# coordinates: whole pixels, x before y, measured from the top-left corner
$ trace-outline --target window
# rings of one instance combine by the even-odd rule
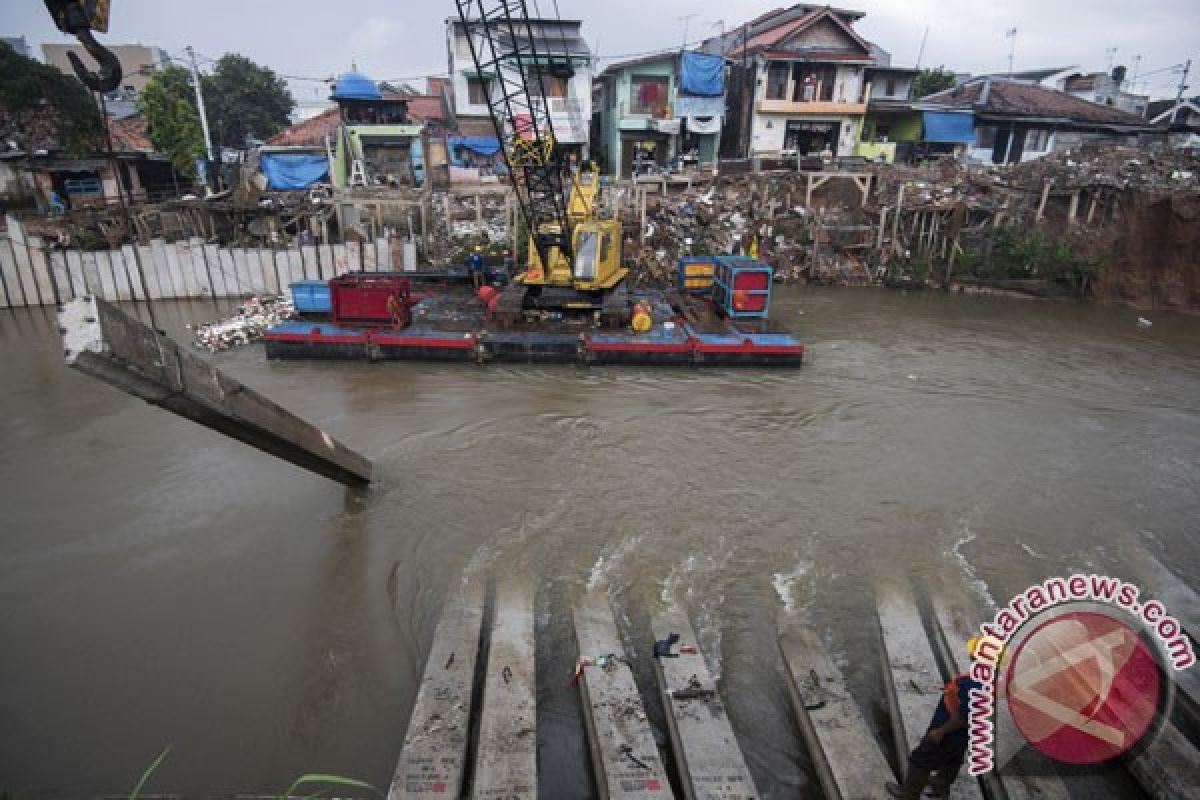
[[[766,98],[770,99],[785,99],[788,82],[789,65],[782,63],[773,63],[769,65],[767,76]]]
[[[467,78],[468,99],[469,105],[486,105],[487,101],[484,84],[483,80],[478,78]]]
[[[891,97],[895,96],[896,92],[896,80],[893,78],[887,78],[885,86],[885,92],[886,96]]]
[[[799,63],[794,65],[792,76],[794,83],[793,94],[792,98],[794,102],[833,102],[836,78],[836,68],[832,66]]]
[[[664,76],[634,76],[631,80],[629,107],[630,113],[637,114],[667,116],[669,80]]]
[[[1044,129],[1028,130],[1025,143],[1025,149],[1031,151],[1040,152],[1044,151],[1048,148],[1050,136],[1050,131]]]
[[[575,244],[575,260],[574,277],[578,280],[590,281],[596,277],[596,266],[598,235],[595,231],[580,231],[577,236]]]

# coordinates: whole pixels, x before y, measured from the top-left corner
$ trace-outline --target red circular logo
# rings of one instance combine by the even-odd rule
[[[1060,614],[1040,625],[1019,644],[1008,667],[1006,693],[1013,720],[1028,742],[1052,758],[1072,764],[1096,764],[1128,752],[1143,738],[1157,716],[1162,689],[1161,676],[1155,657],[1134,628],[1103,613],[1079,611]]]

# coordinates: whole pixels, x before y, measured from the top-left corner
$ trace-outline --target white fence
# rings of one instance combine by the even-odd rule
[[[8,216],[8,238],[0,237],[0,308],[53,305],[90,294],[111,301],[231,298],[287,292],[288,283],[309,279],[326,280],[349,271],[387,271],[393,269],[390,242],[382,238],[367,244],[313,245],[287,249],[251,248],[222,248],[198,238],[172,243],[158,238],[145,245],[126,245],[118,249],[87,251],[57,248],[36,236],[27,236],[17,218]]]

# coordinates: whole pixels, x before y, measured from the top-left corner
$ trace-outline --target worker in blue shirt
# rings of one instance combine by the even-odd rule
[[[484,263],[481,245],[476,245],[468,260],[468,267],[473,286],[477,290],[484,284]]]
[[[964,761],[967,748],[971,689],[982,689],[981,684],[965,673],[952,679],[945,687],[926,734],[909,756],[903,784],[887,783],[885,788],[889,796],[903,800],[918,800],[927,784],[935,797],[948,798],[951,787],[958,775]],[[980,639],[974,636],[967,644],[968,653],[973,658]]]

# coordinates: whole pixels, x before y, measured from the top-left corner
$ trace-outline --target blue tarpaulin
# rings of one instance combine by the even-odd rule
[[[494,137],[476,136],[448,136],[448,142],[451,148],[460,147],[465,148],[481,155],[492,155],[499,152],[501,146],[499,140]]]
[[[966,113],[931,112],[927,111],[923,113],[924,129],[924,141],[939,143],[972,143],[975,139],[975,133],[972,114]]]
[[[724,60],[721,56],[686,51],[682,53],[679,92],[700,96],[719,96],[723,94]]]
[[[316,183],[329,181],[329,166],[326,156],[306,153],[265,153],[260,156],[260,164],[262,171],[268,179],[268,188],[272,190],[294,190],[305,189]]]

